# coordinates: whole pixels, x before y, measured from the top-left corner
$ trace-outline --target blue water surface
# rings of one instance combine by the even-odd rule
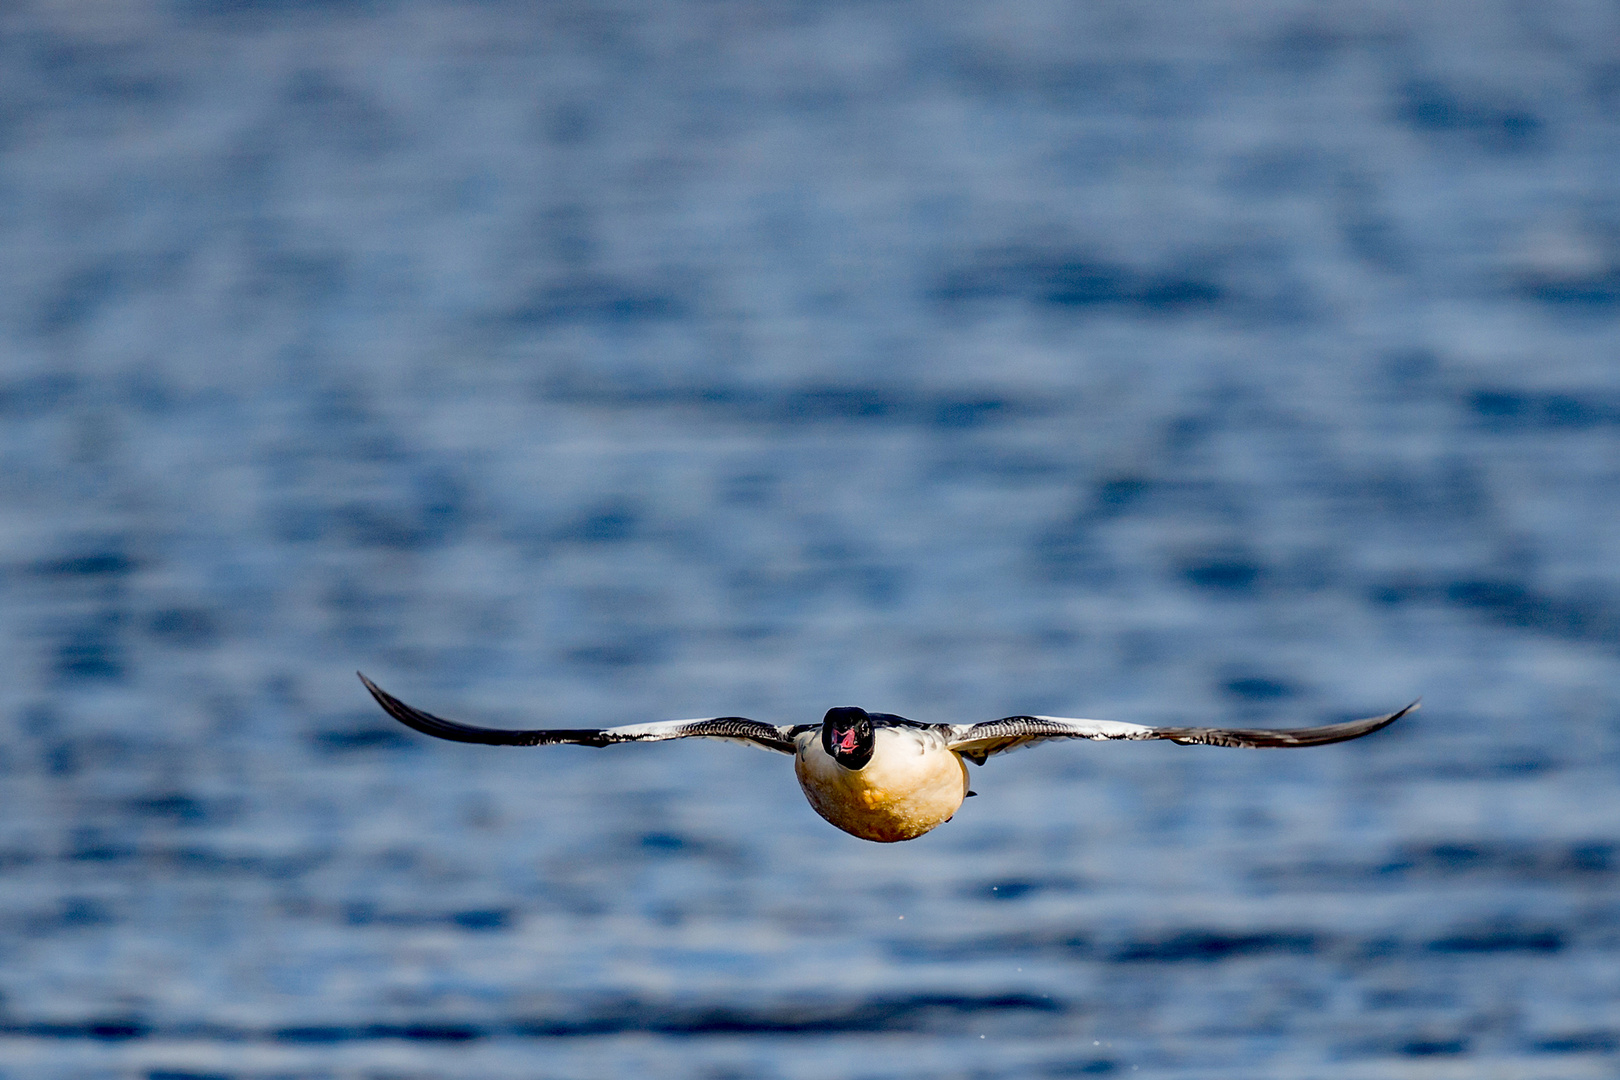
[[[1620,18],[1613,4],[867,3],[148,0],[21,2],[0,6],[0,1078],[390,1078],[1174,1078],[1615,1077],[1620,1061]],[[1422,694],[1423,711],[1366,741],[1301,752],[1076,742],[994,759],[956,820],[914,843],[880,847],[838,833],[807,808],[786,759],[716,742],[514,751],[431,742],[390,723],[353,678],[358,667],[416,705],[480,724],[585,726],[732,713],[797,724],[846,703],[950,723],[1035,712],[1160,724],[1305,725],[1389,711]]]

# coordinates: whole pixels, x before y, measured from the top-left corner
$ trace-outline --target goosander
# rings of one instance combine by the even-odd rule
[[[664,721],[608,728],[510,730],[479,727],[446,720],[402,703],[360,673],[362,683],[388,715],[423,734],[456,742],[511,746],[573,744],[600,747],[619,742],[647,742],[686,738],[721,739],[794,755],[796,777],[811,806],[828,822],[849,834],[878,843],[915,839],[951,819],[971,792],[965,760],[981,766],[989,757],[1024,745],[1056,739],[1141,740],[1237,747],[1306,747],[1357,739],[1386,727],[1418,707],[1418,701],[1388,715],[1300,729],[1237,729],[1202,727],[1153,727],[1121,722],[1033,715],[1016,715],[977,724],[927,724],[891,714],[844,706],[828,710],[821,723],[779,726],[737,716]]]

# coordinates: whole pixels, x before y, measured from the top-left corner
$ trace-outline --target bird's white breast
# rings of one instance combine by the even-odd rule
[[[797,736],[795,772],[811,806],[830,823],[849,833],[872,841],[891,842],[913,839],[949,820],[964,801],[968,788],[968,774],[961,757],[946,746],[943,737],[932,731],[910,728],[877,728],[873,756],[864,768],[853,772],[838,764],[822,747],[819,728]]]

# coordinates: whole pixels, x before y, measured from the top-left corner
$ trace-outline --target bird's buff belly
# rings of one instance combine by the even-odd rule
[[[942,746],[923,746],[902,735],[881,732],[871,761],[860,771],[845,770],[823,751],[818,741],[800,748],[795,759],[795,773],[811,806],[827,821],[847,833],[876,842],[896,842],[915,838],[948,821],[962,804],[968,788],[968,773],[960,756]]]

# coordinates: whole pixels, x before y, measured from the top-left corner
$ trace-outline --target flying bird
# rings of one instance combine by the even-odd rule
[[[779,726],[735,716],[657,722],[600,729],[507,730],[478,727],[443,719],[403,703],[360,674],[360,679],[386,713],[416,731],[450,741],[488,745],[523,746],[574,744],[600,747],[619,742],[647,742],[686,738],[721,739],[794,755],[797,780],[813,809],[836,828],[869,841],[894,842],[915,839],[951,819],[971,791],[965,760],[981,766],[990,756],[1025,745],[1055,739],[1148,740],[1235,747],[1306,747],[1356,739],[1386,727],[1418,707],[1417,701],[1393,713],[1359,720],[1299,729],[1235,729],[1200,727],[1153,727],[1120,722],[1020,714],[977,724],[931,724],[853,707],[830,708],[821,723]]]

